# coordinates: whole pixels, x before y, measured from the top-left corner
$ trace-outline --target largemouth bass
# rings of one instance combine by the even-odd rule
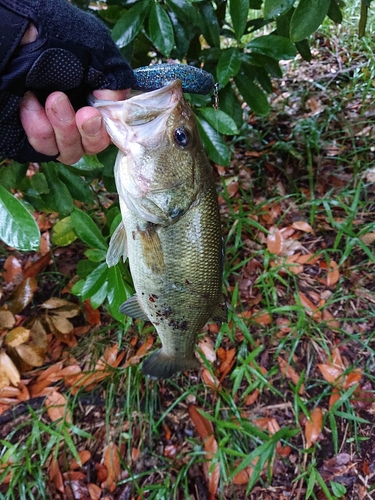
[[[211,319],[218,321],[224,320],[221,289],[222,283],[223,253],[218,202],[212,171],[199,136],[193,112],[183,96],[180,79],[162,88],[135,96],[120,102],[97,101],[93,103],[100,111],[105,120],[108,132],[119,151],[115,166],[115,179],[119,197],[122,221],[111,238],[107,259],[108,266],[116,265],[120,258],[128,259],[136,294],[121,306],[120,311],[131,317],[150,321],[154,326],[162,342],[162,348],[143,362],[142,372],[153,378],[168,378],[174,373],[200,366],[194,354],[196,339],[202,328]]]

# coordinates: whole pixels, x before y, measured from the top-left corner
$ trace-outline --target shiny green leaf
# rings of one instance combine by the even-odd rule
[[[49,193],[49,189],[47,181],[45,175],[42,173],[35,173],[30,179],[30,184],[33,189],[38,193],[40,194],[44,194]]]
[[[327,15],[334,22],[338,24],[342,22],[343,17],[339,5],[336,0],[331,0]]]
[[[237,40],[240,40],[244,33],[246,28],[249,8],[249,0],[230,0],[229,7],[230,16],[231,18],[233,27]]]
[[[293,42],[298,42],[308,37],[318,29],[328,12],[330,6],[331,0],[300,0],[292,16],[290,30],[290,37]]]
[[[295,0],[264,0],[264,15],[265,19],[273,18],[279,16],[285,12],[291,7],[293,6]]]
[[[164,56],[168,57],[170,54],[175,44],[173,28],[170,18],[163,8],[159,3],[154,3],[151,9],[149,20],[149,35],[153,44]]]
[[[107,293],[108,303],[108,308],[111,315],[117,320],[122,322],[126,321],[126,317],[119,312],[120,307],[127,299],[131,297],[134,293],[132,289],[124,280],[121,274],[119,265],[109,268],[108,279],[108,289]]]
[[[95,294],[91,296],[90,301],[93,308],[96,309],[101,305],[102,305],[105,300],[107,296],[108,290],[108,281],[106,281],[102,286]]]
[[[197,11],[195,7],[186,0],[166,0],[166,4],[170,10],[174,12],[181,23],[182,22],[190,26],[199,26],[199,19]]]
[[[72,197],[77,200],[89,204],[93,204],[94,200],[92,191],[88,183],[83,180],[82,177],[71,172],[68,168],[61,164],[57,164],[57,170],[59,178],[62,180],[68,189]]]
[[[263,116],[269,114],[270,108],[266,95],[262,91],[257,85],[250,81],[246,75],[241,72],[235,78],[235,82],[237,86],[239,91],[248,105],[253,110],[255,114]]]
[[[8,246],[15,248],[22,251],[34,251],[38,249],[40,244],[40,231],[33,217],[23,205],[23,204],[7,191],[4,187],[0,186],[0,239],[5,242]]]
[[[101,169],[103,168],[103,164],[101,163],[96,155],[88,156],[89,155],[84,155],[80,160],[73,165],[74,169],[80,170],[84,172],[91,171],[97,169]]]
[[[210,108],[206,107],[207,108],[200,108],[199,112],[219,133],[229,135],[233,135],[238,133],[238,129],[233,119],[227,114],[223,111],[219,109]]]
[[[289,59],[295,57],[296,51],[294,44],[286,38],[282,36],[272,35],[267,35],[254,38],[245,46],[253,52],[262,54],[277,60]]]
[[[235,76],[238,72],[240,68],[241,64],[241,56],[240,51],[236,48],[230,48],[223,50],[219,58],[217,66],[217,77],[220,84],[224,87],[228,83],[229,79]]]
[[[71,244],[76,238],[77,240],[77,235],[72,225],[72,221],[70,216],[69,216],[62,219],[54,225],[51,240],[54,245],[61,246],[67,246]]]
[[[81,292],[81,297],[83,301],[91,297],[97,293],[107,280],[108,276],[109,269],[106,263],[102,263],[93,271],[89,274],[86,280]]]
[[[100,249],[89,249],[84,252],[84,254],[87,258],[93,262],[103,262],[106,258],[107,251]]]
[[[91,218],[91,217],[84,212],[76,208],[71,215],[72,225],[78,237],[90,247],[100,249],[106,251],[108,247],[105,239],[97,226]]]
[[[210,2],[201,2],[197,3],[200,14],[200,25],[202,33],[204,37],[208,44],[212,47],[220,47],[220,30],[218,21],[215,10]]]
[[[149,1],[145,0],[134,4],[130,9],[125,12],[112,29],[112,38],[120,49],[121,48],[127,46],[137,35],[143,26],[143,22],[148,12],[151,5]]]
[[[197,116],[197,122],[199,133],[201,138],[207,154],[210,159],[217,164],[224,166],[229,165],[230,161],[230,154],[229,149],[227,145],[216,130],[205,120]]]
[[[46,178],[48,184],[49,192],[40,196],[48,209],[55,211],[63,215],[68,215],[74,208],[74,202],[72,196],[71,196],[67,187],[59,178],[57,174],[57,168],[55,163],[51,162],[42,164],[43,172]]]

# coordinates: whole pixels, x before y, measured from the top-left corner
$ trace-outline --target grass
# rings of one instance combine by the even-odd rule
[[[59,380],[58,385],[73,416],[73,423],[51,421],[43,408],[33,409],[1,430],[0,463],[7,467],[0,474],[0,484],[11,469],[10,483],[0,487],[0,499],[67,498],[80,488],[87,498],[94,498],[87,485],[97,484],[108,498],[166,499],[211,498],[226,500],[278,498],[286,492],[291,498],[306,499],[371,498],[373,491],[374,385],[375,311],[373,277],[375,260],[372,245],[362,241],[365,234],[375,232],[374,189],[363,174],[374,165],[372,135],[365,128],[373,125],[372,103],[375,68],[370,36],[357,40],[355,33],[358,14],[356,4],[348,2],[346,22],[342,28],[323,27],[322,34],[331,32],[330,46],[323,46],[323,36],[317,36],[318,62],[311,65],[296,63],[287,71],[282,88],[288,95],[275,94],[271,117],[257,120],[247,131],[247,137],[233,146],[237,158],[218,180],[226,251],[224,286],[230,307],[228,321],[218,332],[209,326],[204,334],[212,340],[216,352],[235,350],[235,363],[216,391],[198,371],[163,382],[146,381],[137,365],[109,369],[109,375],[90,392],[82,390],[75,394]],[[87,369],[93,369],[108,345],[118,343],[128,360],[153,330],[141,322],[120,325],[107,318],[104,326],[83,337],[68,353]],[[313,232],[296,231],[286,238],[286,244],[300,245],[288,255],[312,253],[320,259],[297,273],[294,262],[287,262],[288,252],[277,256],[267,247],[267,237],[275,227],[282,231],[290,229],[295,221],[309,222]],[[324,379],[317,366],[331,363],[335,346],[344,360],[343,378],[361,369],[362,378],[352,385],[340,386],[338,400],[328,406],[334,385]],[[114,492],[100,477],[100,464],[106,463],[105,447],[114,442],[119,453],[119,471]],[[58,459],[60,474],[68,474],[75,457],[81,477],[65,481],[65,496],[58,489],[59,481],[52,475],[52,458]],[[322,423],[310,448],[306,448],[307,424],[316,408],[322,409]],[[215,446],[207,449],[207,437],[188,411],[195,404],[206,427],[212,425]],[[325,78],[338,61],[354,68],[348,80]],[[222,362],[204,362],[209,376],[220,378]],[[331,285],[326,280],[332,260],[338,265],[339,279]],[[79,467],[81,450],[90,450],[90,460]],[[280,357],[294,370],[295,376],[280,367]],[[306,305],[304,296],[314,305],[314,311]],[[238,191],[231,190],[232,183],[237,183]],[[367,32],[373,32],[373,18]],[[345,453],[349,462],[341,464]],[[253,394],[254,402],[246,403]]]

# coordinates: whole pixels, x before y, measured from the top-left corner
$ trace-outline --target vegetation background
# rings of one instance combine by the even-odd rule
[[[302,0],[162,1],[141,0],[108,2],[74,2],[81,8],[95,12],[111,29],[113,38],[133,67],[171,60],[202,66],[213,74],[219,85],[219,110],[213,108],[211,96],[189,96],[206,150],[215,167],[226,248],[224,291],[231,306],[228,324],[207,326],[198,343],[203,368],[162,383],[147,380],[140,374],[139,363],[157,339],[149,324],[124,317],[117,309],[134,291],[126,264],[109,269],[105,262],[108,240],[120,218],[113,178],[115,147],[70,167],[57,163],[23,165],[4,161],[0,170],[0,215],[10,223],[0,227],[2,264],[0,322],[0,498],[155,499],[303,499],[374,498],[374,433],[374,238],[374,91],[373,18],[369,14],[370,1]]]

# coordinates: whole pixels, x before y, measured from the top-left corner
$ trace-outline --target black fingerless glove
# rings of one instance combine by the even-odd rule
[[[109,31],[97,18],[71,5],[65,0],[0,0],[0,156],[4,158],[12,158],[21,162],[30,161],[47,161],[52,159],[35,151],[29,143],[21,124],[19,116],[19,104],[26,91],[31,90],[43,104],[48,95],[55,90],[64,91],[70,99],[75,109],[87,105],[86,95],[93,90],[106,88],[114,90],[130,88],[134,81],[132,69],[124,59],[111,39]],[[34,24],[38,31],[38,36],[35,42],[20,47],[19,43],[30,23]]]

